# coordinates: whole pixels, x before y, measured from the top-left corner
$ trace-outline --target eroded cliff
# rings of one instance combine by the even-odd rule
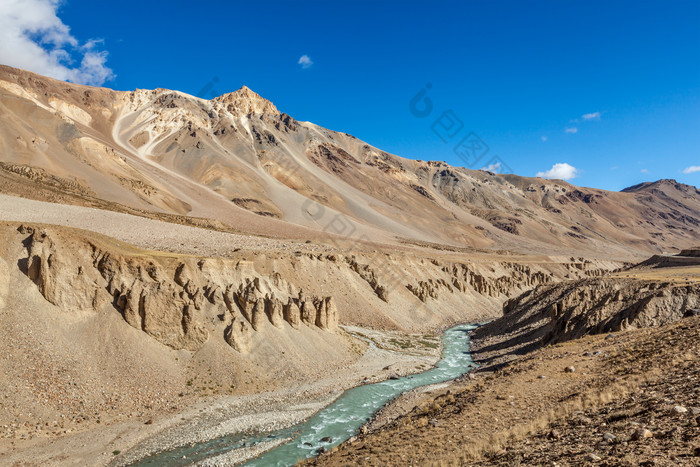
[[[541,347],[575,339],[591,334],[611,333],[632,329],[662,326],[699,313],[697,309],[700,304],[700,283],[686,278],[651,279],[614,274],[607,277],[583,279],[539,286],[505,302],[503,308],[504,316],[474,331],[475,347],[483,363],[513,358]]]
[[[61,237],[44,229],[22,226],[18,231],[28,236],[24,241],[28,256],[20,263],[46,300],[64,310],[96,310],[110,304],[121,313],[126,322],[173,349],[197,350],[209,339],[209,332],[201,323],[206,320],[218,320],[225,327],[224,338],[237,352],[251,351],[251,334],[269,324],[281,329],[285,320],[298,331],[300,323],[331,332],[335,330],[338,322],[337,311],[333,298],[308,295],[276,274],[269,276],[256,274],[250,263],[211,259],[183,258],[162,262],[156,258],[110,252],[91,242],[80,242],[76,245],[66,244]]]
[[[240,252],[232,258],[207,258],[142,251],[116,242],[95,240],[65,233],[60,228],[23,226],[17,229],[27,255],[19,259],[19,267],[35,284],[45,299],[65,312],[73,310],[116,310],[129,325],[173,349],[199,350],[211,337],[224,341],[239,353],[253,351],[253,336],[269,326],[292,336],[303,326],[325,332],[336,333],[338,323],[420,330],[439,328],[455,322],[485,319],[493,316],[503,300],[533,287],[554,282],[575,272],[580,277],[597,276],[604,270],[584,262],[542,263],[525,264],[509,261],[482,263],[420,257],[409,254],[380,255],[297,252],[272,257],[265,252]]]

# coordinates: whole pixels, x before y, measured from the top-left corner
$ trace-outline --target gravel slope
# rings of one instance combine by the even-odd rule
[[[132,215],[79,206],[56,204],[0,194],[0,220],[33,223],[46,223],[92,231],[115,238],[145,249],[211,256],[225,255],[235,249],[264,250],[286,250],[301,246],[301,243],[272,239],[261,237],[221,232],[149,219]]]

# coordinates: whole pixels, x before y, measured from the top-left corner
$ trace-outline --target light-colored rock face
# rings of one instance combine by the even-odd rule
[[[316,319],[316,325],[323,330],[334,330],[338,324],[338,312],[333,297],[328,297],[319,301]]]
[[[28,256],[23,266],[26,270],[27,275],[37,286],[46,299],[53,304],[62,304],[69,308],[82,308],[91,307],[96,300],[98,292],[94,286],[97,276],[96,272],[85,268],[80,265],[73,264],[69,255],[58,252],[59,248],[45,232],[29,230],[25,232],[30,235],[28,242]]]
[[[275,298],[269,299],[268,297],[266,308],[266,312],[269,320],[272,325],[278,328],[283,328],[284,319],[283,312],[283,304],[279,299]]]
[[[255,302],[252,311],[252,316],[251,323],[254,330],[259,331],[266,324],[267,320],[267,316],[265,313],[265,301],[262,297]]]
[[[145,264],[135,260],[113,255],[85,245],[75,251],[57,243],[43,230],[27,229],[28,256],[26,263],[28,277],[35,282],[43,296],[51,303],[65,309],[98,309],[111,302],[121,311],[126,322],[132,326],[143,331],[164,344],[174,348],[197,349],[208,339],[208,333],[200,324],[201,299],[189,280],[184,288],[175,281],[167,280],[167,274],[154,263]]]
[[[299,329],[301,322],[301,314],[300,309],[297,303],[291,298],[290,298],[288,302],[284,307],[284,318],[294,329]]]
[[[353,257],[351,258],[347,258],[346,261],[352,270],[355,272],[372,287],[376,295],[385,302],[389,302],[389,291],[384,285],[380,284],[379,280],[374,270],[369,265],[358,263],[356,259]]]
[[[244,86],[237,91],[220,96],[212,100],[215,106],[222,106],[229,112],[242,116],[271,114],[272,115],[279,115],[280,113],[272,103],[251,90],[246,86]]]
[[[296,289],[277,275],[249,277],[243,276],[255,271],[241,272],[237,265],[224,261],[214,264],[191,258],[180,262],[171,269],[155,262],[135,257],[113,254],[88,244],[82,244],[76,251],[56,241],[46,231],[23,226],[21,230],[26,236],[28,257],[23,261],[26,274],[49,302],[64,309],[98,309],[111,303],[121,312],[126,322],[164,344],[176,349],[198,350],[209,338],[209,333],[202,324],[205,309],[225,321],[232,320],[222,336],[235,350],[246,353],[251,350],[252,334],[268,325],[284,330],[286,320],[291,330],[300,328],[300,307],[305,311],[305,323],[310,327],[328,331],[335,330],[338,322],[337,309],[331,297],[306,297],[303,302],[298,296],[291,296]],[[228,316],[219,316],[222,306]],[[282,300],[288,301],[285,308]]]
[[[431,299],[435,300],[439,298],[441,291],[452,293],[456,291],[463,292],[474,289],[477,293],[491,297],[497,297],[505,295],[511,295],[515,289],[528,289],[532,287],[553,282],[554,278],[542,271],[533,270],[530,266],[514,263],[504,264],[503,267],[510,273],[497,278],[490,278],[475,270],[466,264],[443,265],[435,260],[434,265],[441,267],[442,271],[448,274],[448,279],[443,278],[419,280],[417,284],[408,284],[407,289],[424,303]],[[604,270],[587,270],[586,275],[596,275],[603,274]]]
[[[301,304],[301,321],[308,326],[316,326],[316,317],[317,311],[315,305],[311,299],[305,299]]]
[[[247,321],[235,317],[232,322],[226,330],[224,337],[227,343],[235,350],[241,353],[249,353],[252,349],[252,334],[250,326]]]

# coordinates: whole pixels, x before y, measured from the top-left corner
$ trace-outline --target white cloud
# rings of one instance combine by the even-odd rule
[[[303,69],[307,69],[311,67],[313,64],[313,62],[309,56],[305,54],[306,55],[303,55],[299,58],[298,63]]]
[[[541,139],[542,142],[546,142],[548,140],[547,136],[542,136]]]
[[[535,176],[547,179],[556,179],[569,180],[574,178],[578,175],[578,171],[579,170],[567,163],[555,163],[551,169],[547,171],[543,172],[538,172]]]
[[[648,173],[648,169],[644,168],[646,169],[641,169],[641,171],[639,172],[644,173]]]
[[[501,169],[501,162],[497,162],[481,168],[480,170],[488,171],[491,172],[495,173],[499,173]]]
[[[585,121],[593,120],[597,120],[601,118],[601,112],[593,112],[591,113],[583,114],[581,118]]]
[[[682,172],[685,174],[695,173],[696,172],[700,172],[700,166],[692,166],[685,168]]]
[[[82,45],[70,32],[70,28],[56,16],[60,0],[1,0],[0,8],[0,63],[28,70],[58,79],[84,84],[99,85],[114,77],[112,70],[105,65],[108,52],[98,50],[96,46],[101,45],[101,41],[91,39]]]
[[[566,128],[564,131],[569,134],[574,134],[578,132],[578,128],[576,127],[569,127],[571,128]]]

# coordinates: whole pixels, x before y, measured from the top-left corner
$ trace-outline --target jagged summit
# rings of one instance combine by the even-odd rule
[[[636,192],[650,189],[667,187],[671,187],[676,189],[695,188],[688,185],[677,182],[675,179],[662,179],[652,182],[645,182],[628,187],[620,191],[625,192]]]
[[[264,98],[244,85],[239,89],[233,92],[222,95],[211,100],[216,103],[220,103],[226,106],[228,111],[242,113],[247,115],[254,114],[281,114],[272,102]]]

